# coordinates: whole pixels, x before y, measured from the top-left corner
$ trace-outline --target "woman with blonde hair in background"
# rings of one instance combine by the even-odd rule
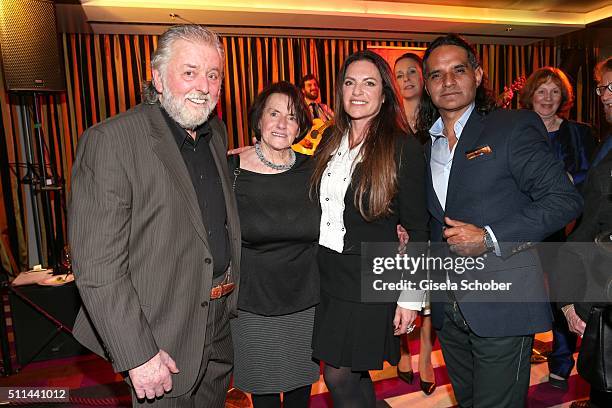
[[[424,144],[429,140],[429,131],[418,122],[421,97],[424,89],[424,83],[422,71],[422,59],[416,54],[409,52],[399,56],[394,65],[394,73],[405,116],[411,130],[420,142]],[[435,374],[431,359],[432,350],[435,339],[435,333],[432,329],[429,304],[425,303],[421,318],[420,341],[420,347],[418,367],[420,387],[426,395],[430,395],[436,389]],[[413,382],[414,375],[412,370],[408,334],[403,334],[401,342],[401,358],[397,367],[398,377],[409,384]]]

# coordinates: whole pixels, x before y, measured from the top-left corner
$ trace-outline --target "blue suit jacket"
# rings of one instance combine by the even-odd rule
[[[480,280],[513,281],[512,292],[524,294],[524,299],[546,299],[544,281],[538,259],[532,245],[558,230],[580,214],[582,199],[565,173],[561,162],[555,158],[547,141],[546,129],[538,115],[530,111],[497,110],[485,116],[474,110],[464,128],[455,151],[447,192],[446,211],[442,209],[433,188],[430,165],[431,141],[426,146],[428,208],[432,216],[431,225],[432,242],[441,242],[445,216],[479,226],[490,225],[501,247],[502,257],[488,254],[485,270],[477,272]],[[550,305],[546,302],[522,301],[485,303],[469,300],[469,294],[462,293],[457,299],[464,317],[472,330],[479,336],[490,337],[525,335],[548,330],[551,322]],[[443,302],[448,300],[445,292],[432,293],[432,322],[436,328],[441,328],[443,321]],[[493,152],[468,160],[466,152],[488,145]],[[460,280],[461,276],[451,273],[451,280]]]

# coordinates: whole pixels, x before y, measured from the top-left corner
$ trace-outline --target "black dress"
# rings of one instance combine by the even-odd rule
[[[285,392],[316,382],[319,378],[319,365],[312,360],[311,340],[314,316],[314,305],[319,301],[319,280],[316,262],[318,243],[320,211],[316,202],[312,202],[308,196],[309,182],[312,172],[312,163],[308,156],[297,154],[295,165],[288,171],[275,174],[261,174],[242,169],[234,170],[235,179],[234,186],[241,223],[242,239],[241,281],[238,305],[239,310],[238,319],[231,319],[231,325],[235,356],[234,369],[234,385],[243,391],[260,394]]]
[[[321,284],[321,299],[316,309],[313,339],[313,357],[336,367],[350,367],[355,371],[381,369],[385,360],[395,366],[400,358],[399,337],[393,335],[393,320],[397,304],[393,303],[362,303],[360,297],[361,242],[398,242],[396,227],[399,222],[409,233],[411,242],[425,242],[429,239],[428,226],[429,217],[426,207],[425,182],[425,161],[421,145],[414,137],[398,136],[396,160],[398,168],[398,192],[392,203],[393,215],[367,223],[353,204],[354,190],[359,174],[359,164],[355,169],[352,180],[344,199],[345,208],[343,216],[345,231],[343,252],[339,253],[321,246],[318,255]]]

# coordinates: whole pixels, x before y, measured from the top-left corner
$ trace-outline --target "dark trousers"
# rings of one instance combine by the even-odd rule
[[[566,319],[555,303],[551,303],[554,318],[552,331],[553,337],[552,353],[548,356],[548,364],[549,372],[554,374],[563,378],[568,378],[575,363],[573,355],[576,349],[577,336],[569,331]],[[549,279],[551,279],[551,272],[557,267],[556,263],[558,258],[559,251],[558,246],[555,242],[563,242],[566,240],[565,235],[565,231],[561,230],[548,237],[542,245],[537,246],[538,253],[543,270],[547,273]]]
[[[229,315],[226,305],[227,296],[222,298],[210,301],[206,331],[206,337],[201,366],[193,389],[186,394],[175,398],[163,397],[154,401],[138,401],[132,391],[133,407],[144,407],[152,405],[161,408],[223,408],[225,404],[226,394],[229,386],[231,373],[233,366],[233,349],[229,321]]]
[[[591,408],[608,408],[612,406],[612,392],[607,392],[598,390],[591,388],[590,394]]]
[[[567,321],[564,315],[556,306],[556,304],[552,304],[554,319],[552,331],[553,337],[553,342],[552,351],[548,358],[548,362],[549,372],[555,374],[564,378],[568,378],[575,363],[573,356],[576,349],[577,335],[570,332],[568,326]]]
[[[442,329],[437,332],[443,355],[456,398],[460,407],[491,408],[518,408],[525,407],[530,375],[530,356],[533,343],[533,336],[494,337],[478,337],[468,326],[456,302],[451,302],[444,305],[444,320]]]

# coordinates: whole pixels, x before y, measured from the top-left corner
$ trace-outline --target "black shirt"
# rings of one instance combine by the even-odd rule
[[[285,172],[272,174],[263,174],[240,169],[235,182],[235,191],[241,223],[242,243],[242,252],[240,276],[241,287],[238,300],[239,309],[265,316],[275,316],[298,312],[317,304],[319,300],[319,280],[316,256],[318,247],[317,242],[319,234],[320,212],[318,203],[309,199],[309,182],[313,171],[312,160],[309,155],[296,154],[296,161],[293,167]]]
[[[212,137],[212,131],[208,121],[196,128],[196,136],[195,140],[175,121],[162,109],[165,118],[172,132],[191,178],[201,212],[202,220],[208,234],[209,245],[213,260],[213,277],[220,277],[227,268],[230,259],[229,238],[226,226],[226,219],[227,215],[221,182],[209,144]]]

